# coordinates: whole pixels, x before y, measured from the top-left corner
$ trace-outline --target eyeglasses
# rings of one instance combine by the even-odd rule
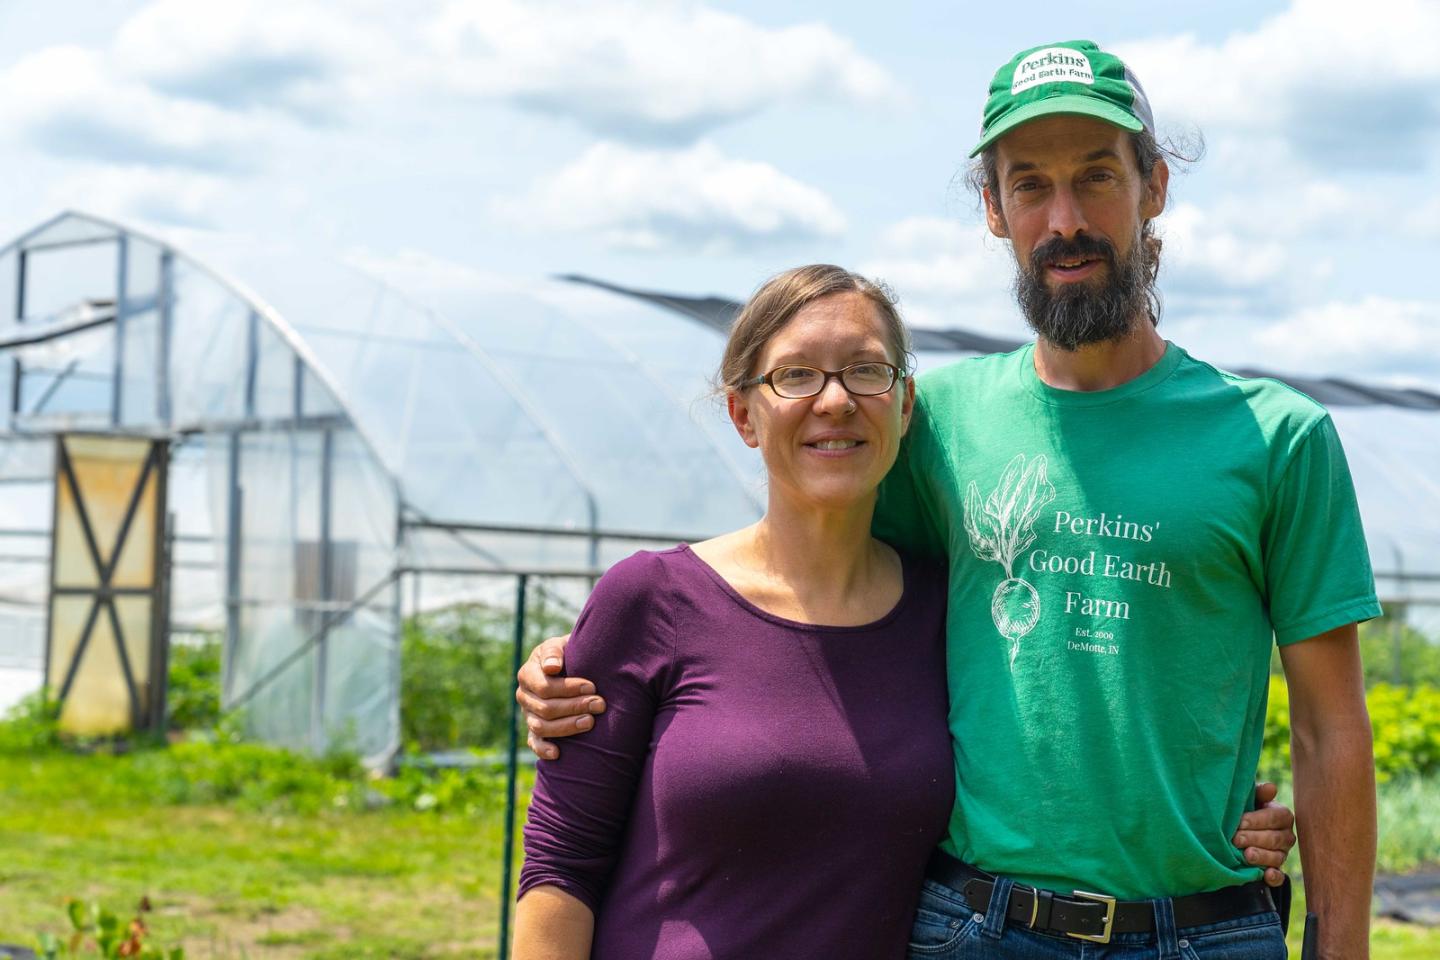
[[[768,384],[778,397],[791,399],[805,399],[821,393],[831,378],[838,378],[845,390],[855,396],[874,396],[886,394],[897,381],[905,379],[907,375],[892,364],[874,361],[861,361],[847,366],[838,371],[829,371],[805,365],[785,365],[777,367],[765,374],[741,382],[740,388]]]

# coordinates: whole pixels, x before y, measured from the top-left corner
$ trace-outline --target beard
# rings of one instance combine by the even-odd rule
[[[1085,345],[1120,340],[1138,319],[1150,315],[1152,281],[1147,275],[1142,238],[1138,238],[1122,262],[1109,240],[1079,234],[1070,241],[1057,236],[1035,248],[1026,264],[1017,260],[1015,287],[1017,301],[1029,325],[1039,336],[1060,349],[1072,352]],[[1053,291],[1045,282],[1045,267],[1058,261],[1103,259],[1107,268],[1099,285],[1083,282],[1065,284]]]

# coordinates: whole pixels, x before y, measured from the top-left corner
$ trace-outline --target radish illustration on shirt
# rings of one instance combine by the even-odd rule
[[[982,501],[975,482],[970,480],[964,508],[964,523],[972,550],[980,560],[999,562],[1007,576],[995,589],[991,603],[992,619],[1001,635],[1010,641],[1010,663],[1012,670],[1023,637],[1033,630],[1040,616],[1040,599],[1034,587],[1025,580],[1014,576],[1014,560],[1035,541],[1033,526],[1042,509],[1056,497],[1056,491],[1047,478],[1048,461],[1044,455],[1037,455],[1027,463],[1025,454],[1017,454],[1007,465],[993,491]]]

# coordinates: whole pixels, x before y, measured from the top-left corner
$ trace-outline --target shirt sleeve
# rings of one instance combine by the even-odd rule
[[[1356,496],[1340,439],[1328,415],[1316,423],[1300,441],[1283,474],[1266,520],[1262,540],[1267,599],[1277,644],[1285,645],[1310,638],[1341,626],[1378,617],[1381,613]]]
[[[636,789],[648,755],[656,713],[671,684],[674,630],[664,596],[666,573],[658,555],[640,553],[616,565],[599,580],[577,621],[566,649],[566,674],[590,678],[608,706],[590,731],[563,740],[560,759],[540,761],[524,834],[525,862],[520,873],[519,896],[540,885],[555,885],[597,911],[617,857]]]
[[[910,431],[902,441],[897,460],[881,484],[872,527],[873,536],[915,556],[942,559],[946,556],[946,537],[934,511],[924,468],[927,445],[932,442],[927,415],[918,395]]]

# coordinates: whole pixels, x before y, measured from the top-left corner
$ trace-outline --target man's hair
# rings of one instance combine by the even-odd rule
[[[834,265],[813,264],[787,270],[764,282],[740,311],[733,323],[714,385],[718,394],[738,388],[741,382],[757,374],[753,368],[766,345],[803,307],[824,297],[840,293],[858,293],[870,300],[882,318],[890,360],[904,371],[911,369],[910,338],[898,312],[894,297],[886,286]]]
[[[1204,139],[1197,129],[1193,135],[1178,140],[1168,137],[1162,144],[1149,130],[1128,133],[1142,180],[1148,182],[1158,162],[1164,157],[1174,170],[1183,170],[1184,166],[1198,161],[1204,153]],[[991,143],[972,161],[965,175],[966,184],[973,190],[983,210],[983,192],[988,189],[996,204],[1001,205],[996,143]],[[1140,237],[1144,260],[1144,275],[1149,288],[1148,297],[1152,322],[1158,324],[1162,306],[1156,283],[1158,277],[1163,240],[1156,235],[1152,220],[1146,220],[1142,225]]]

